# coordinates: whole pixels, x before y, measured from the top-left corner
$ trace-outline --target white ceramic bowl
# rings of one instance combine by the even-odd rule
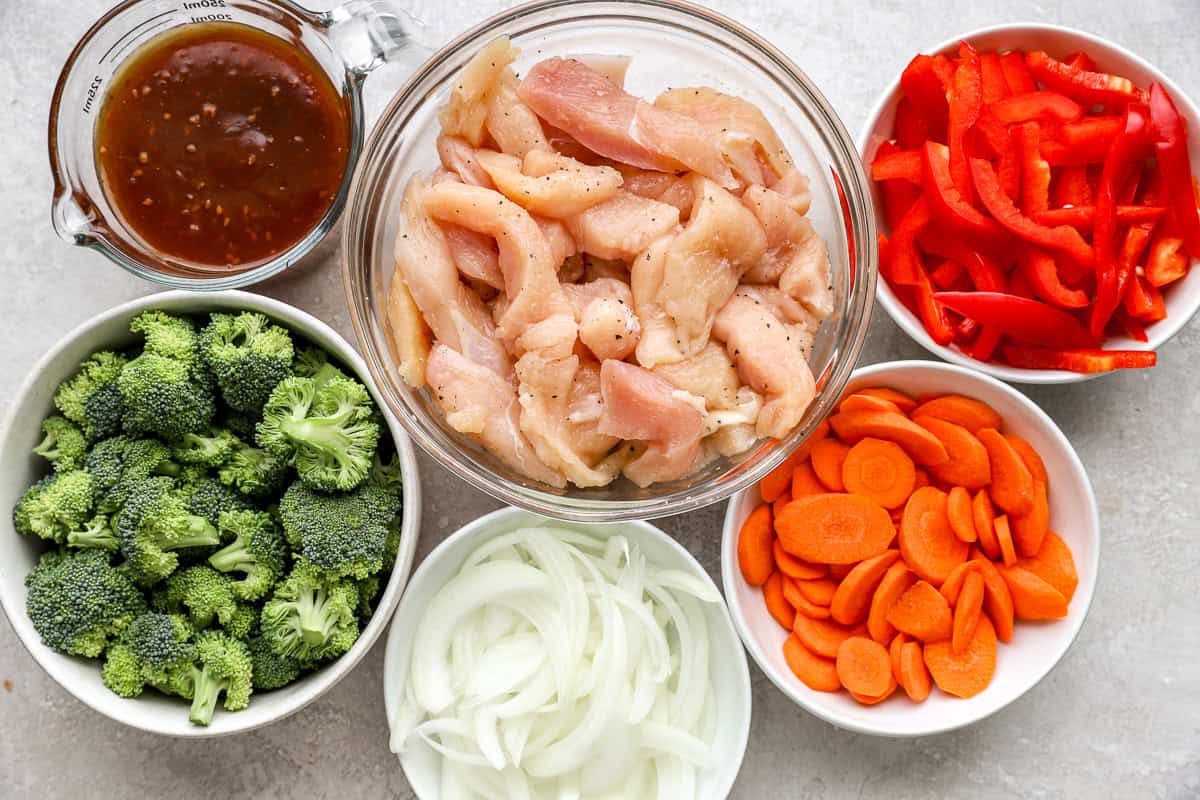
[[[469,523],[439,544],[420,564],[395,615],[385,648],[384,693],[386,713],[391,720],[399,702],[411,659],[411,647],[416,628],[431,598],[445,582],[456,574],[468,554],[485,541],[512,530],[535,525],[597,533],[619,532],[640,548],[650,562],[662,567],[681,570],[713,585],[703,567],[684,547],[659,529],[642,520],[608,524],[584,524],[553,520],[508,506]],[[742,762],[748,741],[751,715],[751,690],[748,666],[725,604],[704,604],[710,639],[710,675],[717,708],[717,721],[713,751],[718,754],[716,766],[698,777],[697,796],[700,800],[719,800],[729,794]],[[439,775],[440,757],[427,746],[411,742],[400,762],[413,791],[420,800],[440,800]]]
[[[825,693],[811,690],[795,677],[785,663],[781,649],[787,634],[765,609],[760,589],[748,585],[741,576],[736,554],[737,538],[744,519],[762,502],[756,486],[731,498],[726,514],[722,544],[722,584],[734,623],[751,655],[772,682],[795,703],[833,725],[857,732],[896,737],[929,735],[967,726],[999,711],[1038,683],[1062,658],[1078,634],[1090,605],[1097,580],[1100,545],[1098,510],[1090,481],[1071,445],[1052,419],[1020,392],[992,378],[958,366],[926,361],[906,361],[873,365],[855,370],[846,393],[869,386],[888,386],[913,395],[959,393],[985,402],[1003,416],[1006,429],[1024,438],[1041,454],[1050,477],[1050,526],[1071,546],[1080,580],[1066,618],[1049,622],[1018,622],[1012,642],[999,645],[995,675],[988,689],[973,698],[959,700],[935,689],[924,703],[914,705],[902,692],[877,706],[862,706],[845,692]]]
[[[1200,170],[1200,118],[1200,108],[1173,82],[1154,66],[1121,46],[1097,36],[1061,26],[1036,23],[1016,23],[977,29],[922,51],[929,54],[956,53],[960,41],[967,41],[980,50],[1043,49],[1052,56],[1062,58],[1081,49],[1093,57],[1099,69],[1125,76],[1144,88],[1156,80],[1169,91],[1190,131],[1189,149],[1193,170]],[[1078,382],[1105,374],[1087,374],[1065,371],[1020,369],[997,363],[977,361],[955,347],[941,346],[930,337],[921,322],[897,297],[885,280],[878,280],[876,292],[878,301],[897,324],[914,340],[934,355],[1011,382],[1035,384],[1054,384]],[[1147,328],[1148,341],[1143,343],[1126,337],[1108,337],[1103,346],[1109,349],[1157,350],[1179,331],[1200,309],[1200,270],[1193,268],[1187,276],[1165,290],[1167,318]],[[871,164],[879,145],[891,137],[896,107],[901,97],[898,72],[875,103],[857,139],[857,146],[865,164]],[[875,204],[879,229],[889,234],[876,186],[872,181],[872,196]],[[1200,254],[1192,254],[1195,267]]]
[[[35,540],[16,533],[6,510],[0,521],[0,603],[19,639],[48,674],[76,698],[114,720],[149,732],[184,737],[211,737],[255,729],[286,717],[316,699],[352,670],[379,637],[399,599],[412,566],[420,525],[420,485],[413,449],[405,433],[380,400],[378,390],[360,357],[336,331],[306,312],[276,300],[240,291],[201,292],[171,291],[133,300],[91,318],[66,335],[36,364],[14,398],[0,440],[0,508],[10,510],[27,487],[46,472],[46,461],[30,452],[41,438],[40,421],[54,410],[52,398],[60,383],[74,373],[80,363],[95,350],[129,345],[136,339],[128,330],[129,318],[149,307],[182,313],[248,309],[261,312],[328,351],[366,385],[384,416],[399,456],[404,478],[401,542],[396,564],[373,616],[349,652],[283,689],[253,694],[249,707],[233,714],[219,709],[208,728],[190,724],[185,701],[148,691],[137,699],[122,699],[102,685],[99,661],[63,655],[44,645],[27,617],[24,580],[44,548]]]

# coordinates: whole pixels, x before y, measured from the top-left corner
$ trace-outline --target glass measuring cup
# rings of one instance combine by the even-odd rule
[[[429,48],[429,33],[414,17],[388,0],[352,0],[327,12],[313,12],[285,0],[126,0],[97,21],[74,48],[61,72],[51,103],[48,137],[49,155],[55,184],[51,220],[61,238],[97,250],[123,268],[143,278],[171,287],[214,290],[248,286],[284,271],[310,252],[333,227],[343,208],[365,134],[361,84],[368,73],[410,45]],[[325,214],[307,234],[287,249],[243,269],[215,271],[172,258],[152,249],[124,222],[105,193],[95,156],[95,125],[107,88],[125,60],[148,40],[177,27],[215,22],[241,23],[269,33],[304,51],[324,70],[347,108],[351,126],[349,159],[337,193]]]

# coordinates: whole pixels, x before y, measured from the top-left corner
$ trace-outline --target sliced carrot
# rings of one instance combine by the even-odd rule
[[[800,460],[798,451],[794,451],[769,473],[759,481],[759,489],[761,497],[766,503],[773,503],[790,485],[792,473],[796,465]]]
[[[954,610],[952,637],[952,650],[956,653],[962,653],[973,639],[975,630],[982,612],[984,593],[984,583],[981,573],[973,570],[967,574],[963,582],[958,602]]]
[[[875,591],[887,571],[900,557],[899,551],[888,550],[883,553],[859,563],[842,579],[830,603],[830,613],[834,620],[844,625],[854,625],[866,617]]]
[[[945,598],[928,582],[921,580],[913,584],[893,605],[887,615],[887,621],[898,630],[924,642],[937,641],[951,637],[952,631],[953,614]]]
[[[1078,584],[1078,575],[1071,551],[1063,539],[1052,531],[1048,531],[1036,558],[1023,558],[1018,562],[1019,566],[1036,574],[1059,591],[1069,604]]]
[[[856,394],[873,396],[890,402],[896,405],[905,414],[911,413],[917,406],[917,401],[910,396],[897,390],[885,387],[874,387],[856,390]]]
[[[897,632],[891,639],[888,650],[894,677],[899,681],[900,680],[901,658],[901,652],[904,645],[912,641],[907,635],[901,632]]]
[[[984,581],[984,610],[994,625],[996,634],[1001,641],[1008,642],[1012,640],[1014,624],[1014,610],[1012,594],[995,564],[989,560],[980,558],[976,562]]]
[[[982,489],[973,498],[973,520],[980,547],[989,558],[995,559],[1001,556],[999,545],[994,532],[994,519],[995,515],[990,496],[986,490]]]
[[[1064,617],[1068,614],[1068,602],[1060,591],[1035,573],[1020,567],[1000,567],[999,570],[1011,593],[1016,618],[1030,620],[1052,619]]]
[[[929,470],[934,478],[948,484],[962,486],[973,490],[987,485],[991,478],[991,473],[988,452],[979,439],[966,428],[936,417],[927,416],[915,418],[915,422],[929,431],[944,445],[949,455],[948,460],[940,464],[930,465]]]
[[[969,544],[960,540],[951,529],[947,511],[947,495],[939,489],[931,486],[919,489],[912,494],[906,504],[899,536],[900,550],[908,566],[921,578],[936,586],[941,584],[955,567],[966,559]]]
[[[888,411],[903,413],[898,405],[889,400],[862,393],[854,393],[842,400],[838,407],[839,412],[852,413],[858,411]]]
[[[887,620],[887,614],[895,603],[912,585],[917,580],[916,576],[903,561],[897,561],[889,566],[873,593],[867,619],[867,626],[870,637],[881,643],[885,643],[893,638],[896,632],[894,628]]]
[[[840,439],[852,445],[866,436],[896,442],[919,464],[925,465],[941,463],[947,460],[948,455],[944,446],[936,437],[898,412],[869,412],[862,411],[853,413],[839,413],[830,420],[833,429]]]
[[[751,512],[742,525],[737,544],[737,554],[739,566],[746,582],[753,586],[762,586],[771,575],[775,567],[772,550],[775,537],[772,527],[771,510],[770,505],[760,505]]]
[[[1028,513],[1019,515],[1011,515],[1009,521],[1014,544],[1018,555],[1025,557],[1035,557],[1039,552],[1049,528],[1049,510],[1046,484],[1035,478],[1034,483],[1032,507]]]
[[[774,502],[770,504],[772,509],[772,518],[779,513],[779,511],[792,500],[790,490],[785,490]]]
[[[861,704],[870,706],[880,703],[885,700],[893,694],[897,688],[898,684],[894,676],[890,676],[887,688],[881,695],[875,696],[870,696],[852,691],[848,691],[851,697]]]
[[[871,639],[864,637],[849,637],[839,646],[836,662],[837,673],[842,684],[850,691],[872,698],[884,695],[893,679],[890,660],[887,650],[883,646]]]
[[[1005,437],[996,428],[983,428],[978,431],[977,435],[987,450],[991,471],[991,483],[988,490],[992,500],[998,507],[1011,514],[1026,514],[1032,509],[1034,488],[1032,474],[1021,457]]]
[[[931,691],[932,686],[930,674],[924,660],[922,644],[915,642],[906,642],[900,652],[900,674],[898,681],[911,700],[919,703],[927,699]]]
[[[1004,433],[1005,437],[1021,457],[1035,479],[1040,481],[1048,486],[1050,481],[1043,461],[1035,449],[1024,439],[1012,433]]]
[[[828,572],[827,568],[820,564],[811,564],[795,557],[783,550],[782,546],[776,538],[773,543],[773,555],[776,566],[785,576],[798,580],[811,580],[824,577]]]
[[[952,607],[957,604],[964,580],[969,572],[978,571],[978,566],[975,561],[970,558],[956,567],[938,589]]]
[[[787,600],[784,595],[783,582],[783,576],[777,571],[772,573],[762,586],[764,601],[768,611],[781,626],[790,631],[794,622],[795,609]]]
[[[796,584],[801,594],[811,602],[815,604],[828,607],[836,590],[838,584],[829,578],[821,578],[810,580],[795,580]]]
[[[817,478],[828,491],[837,492],[845,491],[842,476],[842,465],[849,450],[848,446],[833,438],[826,438],[814,446],[810,455],[811,464]]]
[[[916,468],[915,475],[914,490],[930,485],[931,481],[929,475],[926,470],[920,468]]]
[[[989,685],[995,670],[997,643],[996,631],[991,622],[986,616],[981,616],[969,645],[963,652],[954,653],[950,639],[924,645],[924,661],[934,682],[944,693],[964,698],[973,697],[981,692]]]
[[[995,535],[1001,554],[1001,560],[1005,566],[1015,566],[1017,559],[1015,548],[1007,515],[1002,515],[995,518],[993,522]]]
[[[827,420],[822,420],[814,430],[798,447],[796,451],[797,458],[795,462],[797,464],[809,457],[812,448],[819,442],[827,437],[830,431],[830,426]]]
[[[895,536],[895,530],[887,511],[876,502],[860,495],[830,493],[799,498],[787,505],[775,521],[775,528],[784,550],[807,561],[832,564],[856,562],[883,553]]]
[[[843,627],[827,620],[813,619],[802,614],[797,614],[793,627],[793,633],[805,646],[809,650],[817,655],[828,658],[836,658],[837,651],[843,641],[852,635],[850,631]]]
[[[834,692],[841,690],[841,684],[834,661],[820,657],[806,648],[796,635],[792,633],[783,644],[783,652],[786,663],[796,677],[809,688],[815,691]]]
[[[962,486],[953,486],[947,496],[947,514],[952,529],[957,537],[964,542],[974,542],[977,538],[973,517],[972,498],[967,489]]]
[[[795,611],[797,616],[804,615],[814,619],[823,619],[828,618],[830,613],[828,606],[823,606],[809,600],[800,590],[797,581],[784,576],[782,580],[782,588],[784,599]],[[793,616],[792,621],[793,629],[795,624]]]
[[[838,581],[842,580],[858,565],[854,563],[849,563],[845,564],[829,564],[827,568],[830,577]]]
[[[810,461],[806,460],[796,466],[793,472],[790,493],[793,500],[797,500],[808,496],[827,493],[827,489],[821,484],[812,468]]]
[[[924,402],[910,413],[914,419],[925,416],[935,417],[961,426],[973,433],[977,433],[979,429],[987,427],[999,429],[1002,424],[1002,419],[998,413],[980,401],[960,395],[944,395]]]
[[[915,487],[916,473],[913,462],[900,446],[894,442],[868,437],[861,440],[849,449],[841,466],[844,491],[869,497],[886,508],[892,509],[902,506]]]

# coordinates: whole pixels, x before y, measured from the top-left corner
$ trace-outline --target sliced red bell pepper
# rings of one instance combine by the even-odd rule
[[[1190,260],[1184,248],[1184,243],[1181,237],[1164,228],[1155,235],[1151,242],[1145,264],[1145,275],[1149,283],[1157,287],[1165,286],[1184,277],[1188,273]]]
[[[1160,170],[1163,176],[1167,201],[1187,250],[1193,254],[1200,254],[1200,220],[1193,183],[1193,176],[1188,149],[1185,125],[1168,93],[1160,84],[1151,84],[1149,113],[1151,129]]]
[[[1087,206],[1092,204],[1094,199],[1091,182],[1088,176],[1086,165],[1069,165],[1061,168],[1054,177],[1052,184],[1051,205],[1056,208],[1061,208],[1071,206]]]
[[[929,273],[931,281],[936,289],[948,291],[969,291],[972,287],[965,268],[961,263],[949,259],[945,259]]]
[[[1031,215],[1032,219],[1039,224],[1051,227],[1062,225],[1068,225],[1082,231],[1092,230],[1094,222],[1095,205],[1079,205],[1070,207],[1049,209]],[[1118,205],[1116,209],[1116,217],[1118,224],[1131,224],[1157,221],[1165,215],[1166,209],[1160,206],[1128,205]]]
[[[947,307],[988,327],[996,327],[1015,340],[1029,344],[1065,347],[1094,347],[1096,339],[1069,313],[1039,301],[999,292],[938,292],[933,297]]]
[[[929,137],[939,141],[946,141],[947,124],[949,113],[949,106],[945,88],[936,68],[934,57],[919,53],[906,67],[901,76],[901,87],[906,97],[910,99],[914,111],[924,122],[929,132]]]
[[[1078,289],[1073,289],[1063,284],[1053,257],[1038,248],[1028,248],[1019,261],[1022,273],[1037,297],[1046,302],[1058,307],[1067,309],[1084,308],[1090,303],[1087,293]]]
[[[1021,162],[1021,181],[1020,204],[1022,212],[1028,216],[1047,210],[1049,206],[1049,193],[1051,178],[1051,167],[1041,156],[1039,149],[1041,135],[1037,122],[1025,122],[1013,128],[1013,135],[1017,141]]]
[[[986,106],[982,111],[974,129],[986,145],[991,154],[997,161],[996,167],[1001,186],[1009,197],[1016,201],[1020,188],[1020,161],[1018,151],[1007,126],[998,120]],[[972,153],[973,157],[979,153]]]
[[[1004,234],[999,226],[976,209],[963,198],[951,176],[950,155],[947,147],[928,141],[922,149],[923,186],[930,209],[941,222],[973,236],[993,242]]]
[[[1049,88],[1089,105],[1101,104],[1119,106],[1142,100],[1140,92],[1129,79],[1105,73],[1094,72],[1056,60],[1043,51],[1032,51],[1027,54],[1027,63],[1034,78]]]
[[[949,230],[930,226],[922,233],[919,239],[920,246],[925,252],[961,263],[967,272],[975,289],[981,291],[1004,291],[1006,283],[1004,272],[992,258],[969,244]]]
[[[921,146],[924,142],[933,137],[925,119],[915,108],[910,97],[905,96],[900,99],[896,109],[894,123],[894,132],[897,144],[903,149],[913,149]]]
[[[1004,75],[999,54],[993,51],[980,54],[980,60],[983,101],[986,106],[1010,95],[1011,93]]]
[[[1106,156],[1108,148],[1095,143],[1082,147],[1073,147],[1057,140],[1043,139],[1040,146],[1041,155],[1052,167],[1058,167],[1072,165],[1082,165],[1101,164]]]
[[[871,176],[874,181],[897,180],[905,180],[919,184],[921,180],[921,155],[919,150],[901,150],[885,151],[881,149],[877,154],[871,165]]]
[[[1124,121],[1121,115],[1087,117],[1064,124],[1059,131],[1058,139],[1068,146],[1106,151],[1123,129]]]
[[[1048,121],[1069,122],[1079,119],[1083,113],[1083,107],[1063,94],[1043,90],[1009,97],[996,102],[989,107],[1004,124],[1015,124],[1028,121],[1044,120]]]
[[[1140,342],[1148,342],[1148,337],[1142,323],[1137,320],[1122,306],[1118,308],[1114,315],[1114,319],[1120,332],[1122,332],[1130,338]]]
[[[955,327],[955,339],[962,345],[968,345],[975,340],[983,329],[981,325],[974,320],[966,318],[962,318]]]
[[[1001,188],[996,174],[988,161],[981,159],[972,159],[971,164],[974,181],[982,202],[998,223],[1017,236],[1031,243],[1063,254],[1081,263],[1090,263],[1094,257],[1093,249],[1076,230],[1068,226],[1050,228],[1039,225],[1023,215]]]
[[[1015,367],[1029,369],[1051,369],[1090,373],[1106,372],[1117,369],[1154,367],[1157,360],[1155,351],[1129,350],[1070,349],[1055,349],[1004,345],[1001,350],[1006,362]]]
[[[1002,55],[1000,59],[1002,68],[1006,82],[1012,95],[1020,95],[1036,91],[1036,84],[1026,63],[1024,54],[1020,51],[1010,51]]]
[[[876,183],[876,186],[883,209],[885,219],[889,229],[894,230],[900,223],[904,216],[920,196],[921,192],[919,185],[904,180],[891,180]],[[880,146],[877,152],[877,157],[900,151],[895,144],[885,141]]]
[[[1003,331],[994,327],[983,327],[968,351],[972,357],[982,361],[987,361],[991,360],[997,348],[1004,339]]]
[[[928,203],[924,197],[919,197],[893,230],[888,248],[891,280],[898,285],[913,286],[921,282],[923,277],[927,280],[925,267],[920,253],[916,246],[916,238],[932,220]]]
[[[1134,275],[1127,288],[1123,300],[1124,309],[1134,317],[1144,323],[1149,324],[1165,319],[1167,315],[1164,299],[1161,290],[1140,276]]]
[[[1064,62],[1070,66],[1083,70],[1090,71],[1096,71],[1096,65],[1093,59],[1085,52],[1081,51],[1069,55]]]
[[[960,56],[955,72],[949,100],[948,131],[949,167],[953,182],[968,205],[974,201],[974,195],[965,144],[968,131],[976,124],[983,106],[983,94],[981,70],[978,52],[965,42],[960,45]]]

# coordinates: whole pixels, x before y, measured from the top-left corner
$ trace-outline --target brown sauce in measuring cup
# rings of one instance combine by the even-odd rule
[[[162,255],[211,270],[240,270],[267,260],[298,242],[321,221],[337,194],[348,164],[351,137],[349,108],[320,65],[303,49],[268,33],[234,22],[191,24],[166,33],[142,46],[122,67],[108,91],[97,122],[96,155],[104,191],[126,225]]]

